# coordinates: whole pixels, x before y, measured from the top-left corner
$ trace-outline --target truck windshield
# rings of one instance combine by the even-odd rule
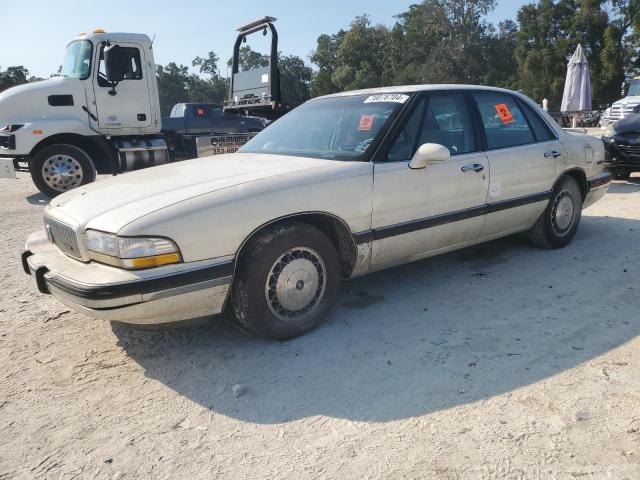
[[[67,46],[64,61],[62,65],[61,76],[84,80],[88,78],[91,72],[92,50],[92,43],[86,39],[81,41],[74,41]]]
[[[640,79],[638,80],[633,80],[630,82],[629,89],[627,96],[640,96]]]
[[[349,96],[312,100],[295,109],[269,126],[241,148],[239,152],[288,155],[339,160],[357,160],[364,155],[383,128],[398,111],[410,96],[401,94],[387,94],[383,95],[365,95]]]

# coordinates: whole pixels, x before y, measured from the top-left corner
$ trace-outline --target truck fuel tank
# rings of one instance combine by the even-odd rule
[[[114,142],[117,150],[119,162],[119,168],[121,172],[130,171],[168,163],[170,160],[168,149],[165,140],[161,138],[128,138],[126,139],[118,139]]]

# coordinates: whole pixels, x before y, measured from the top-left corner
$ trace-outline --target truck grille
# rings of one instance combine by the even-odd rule
[[[610,117],[612,121],[615,121],[625,117],[633,112],[634,108],[638,106],[638,103],[626,103],[622,104],[616,104],[612,105],[611,110]]]
[[[81,258],[81,253],[79,248],[76,234],[73,228],[58,221],[50,218],[45,218],[45,226],[49,240],[57,246],[61,251],[70,256],[77,258]]]

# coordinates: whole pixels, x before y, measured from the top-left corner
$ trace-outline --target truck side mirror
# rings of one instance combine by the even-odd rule
[[[121,81],[124,79],[128,69],[127,63],[128,59],[123,49],[119,45],[113,44],[104,48],[104,55],[106,75],[107,79],[111,82],[114,87]]]

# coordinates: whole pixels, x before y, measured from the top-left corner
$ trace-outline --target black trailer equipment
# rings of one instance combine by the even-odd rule
[[[247,115],[254,115],[274,120],[290,111],[292,106],[283,102],[280,85],[280,74],[278,66],[278,36],[276,28],[273,24],[277,19],[273,17],[266,16],[261,19],[257,20],[237,29],[239,33],[234,46],[229,94],[229,99],[224,108],[225,112],[241,113]],[[239,65],[239,56],[241,46],[248,36],[261,31],[265,37],[269,31],[271,35],[271,45],[268,66],[256,68],[240,72]]]

